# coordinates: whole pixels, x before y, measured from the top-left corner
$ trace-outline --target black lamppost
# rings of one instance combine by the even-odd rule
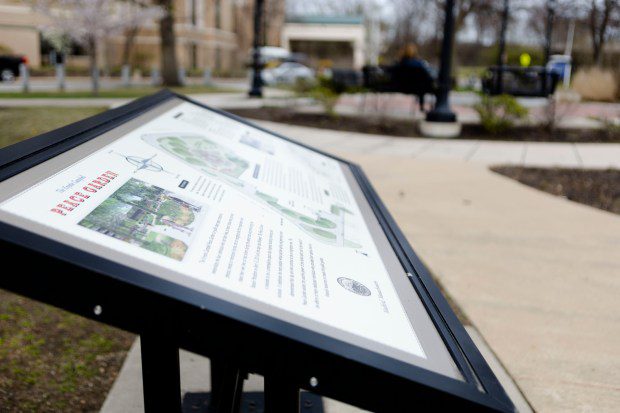
[[[508,24],[509,16],[509,0],[504,0],[501,22],[501,27],[500,31],[499,44],[498,59],[497,64],[498,68],[497,83],[497,90],[499,94],[503,93],[503,77],[505,66],[507,62],[506,49],[506,33]]]
[[[252,84],[249,93],[249,97],[263,97],[262,87],[263,85],[261,72],[262,66],[260,49],[261,43],[261,28],[263,9],[264,0],[255,0],[254,17],[254,30],[253,53],[253,65],[252,63],[253,71]]]
[[[438,83],[438,90],[436,96],[436,103],[432,111],[427,114],[426,119],[429,122],[456,122],[456,114],[451,110],[449,102],[449,94],[451,87],[451,67],[454,33],[454,0],[446,0],[445,13],[444,30],[442,42],[441,59],[440,69]]]
[[[555,16],[555,8],[556,4],[555,0],[547,0],[547,19],[546,28],[545,51],[545,65],[549,62],[552,46],[552,42],[553,28]]]

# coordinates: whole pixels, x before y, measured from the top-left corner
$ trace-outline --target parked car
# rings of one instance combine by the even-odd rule
[[[12,81],[19,76],[21,64],[27,64],[28,62],[27,58],[24,56],[0,55],[0,81]]]
[[[314,70],[300,63],[294,62],[285,62],[276,67],[263,70],[262,73],[263,82],[268,85],[281,84],[286,84],[290,85],[295,84],[297,80],[301,79],[309,81],[315,81],[315,74]]]

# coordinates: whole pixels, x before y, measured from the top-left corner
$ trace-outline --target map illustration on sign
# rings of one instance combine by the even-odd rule
[[[136,167],[133,173],[136,173],[143,170],[153,172],[164,172],[169,174],[178,176],[179,175],[165,169],[162,165],[154,161],[154,159],[158,154],[154,154],[147,158],[133,155],[126,155],[112,150],[108,153],[118,155],[124,158],[127,162]]]
[[[242,175],[250,169],[251,163],[247,160],[230,150],[201,135],[184,133],[148,134],[142,136],[143,140],[158,149],[162,149],[181,160],[188,165],[214,178],[222,180],[253,200],[269,208],[296,225],[315,239],[327,244],[355,248],[361,248],[360,244],[345,237],[346,216],[352,214],[348,209],[338,205],[332,205],[329,210],[316,209],[306,210],[295,209],[284,203],[277,197],[265,192],[264,188],[259,190],[254,183],[242,178]],[[255,145],[249,145],[257,149],[263,151]]]
[[[177,260],[182,260],[186,253],[193,233],[204,207],[196,205],[170,192],[151,184],[132,178],[98,206],[88,215],[78,223],[79,225],[140,247]]]

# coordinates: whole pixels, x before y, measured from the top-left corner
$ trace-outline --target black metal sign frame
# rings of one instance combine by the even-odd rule
[[[424,266],[407,241],[359,166],[321,151],[307,147],[349,166],[405,270],[464,379],[456,380],[263,314],[125,266],[101,256],[88,253],[0,221],[0,248],[10,261],[19,264],[19,271],[0,276],[0,287],[140,335],[142,344],[144,394],[146,411],[180,412],[180,401],[178,349],[183,348],[210,358],[212,362],[214,412],[236,412],[242,380],[249,371],[265,376],[266,410],[272,412],[296,411],[300,388],[373,411],[399,412],[413,410],[514,411],[514,406]],[[182,99],[290,141],[295,141],[230,114],[206,106],[170,91],[162,91],[123,106],[0,150],[0,182],[88,141],[172,99]]]

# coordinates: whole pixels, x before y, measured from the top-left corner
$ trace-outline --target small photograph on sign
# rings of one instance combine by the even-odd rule
[[[171,192],[134,178],[128,181],[84,218],[80,221],[79,225],[106,235],[180,261],[184,258],[189,246],[189,242],[197,226],[198,221],[205,207],[197,204]]]

